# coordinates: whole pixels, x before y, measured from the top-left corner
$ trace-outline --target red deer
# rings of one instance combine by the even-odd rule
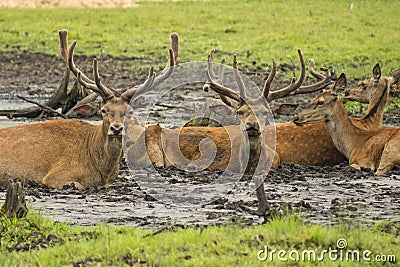
[[[308,123],[323,122],[325,123],[335,145],[348,159],[351,166],[357,169],[369,169],[376,172],[377,175],[383,174],[396,166],[400,166],[400,128],[390,128],[366,129],[358,125],[348,116],[343,104],[339,97],[338,88],[346,86],[346,78],[343,73],[336,82],[333,89],[324,92],[315,98],[307,108],[299,113],[294,122],[300,126]]]
[[[366,112],[366,114],[362,119],[367,129],[376,129],[382,127],[382,124],[385,104],[387,103],[391,89],[392,82],[396,79],[395,75],[400,76],[400,72],[393,72],[390,77],[386,77],[382,76],[381,71],[380,65],[376,64],[372,70],[373,77],[369,78],[362,81],[359,86],[347,89],[345,92],[345,98],[349,100],[356,101],[363,103],[370,103]]]
[[[68,56],[69,65],[72,71],[83,85],[99,95],[103,101],[101,109],[103,120],[101,125],[93,125],[87,122],[73,119],[48,121],[0,129],[0,183],[4,183],[9,179],[17,178],[32,180],[54,188],[61,188],[65,185],[73,183],[79,188],[85,188],[98,185],[110,185],[118,176],[120,161],[122,157],[122,133],[124,129],[124,117],[131,98],[135,93],[140,94],[148,90],[155,84],[159,83],[169,75],[175,62],[173,49],[169,49],[169,62],[166,68],[160,75],[156,76],[152,68],[150,72],[149,79],[141,85],[132,88],[121,94],[107,87],[101,82],[98,70],[98,59],[93,60],[93,72],[94,80],[88,79],[75,65],[73,61],[73,51],[77,42],[73,42],[67,52],[67,31],[62,29],[59,33],[61,48],[64,54]],[[177,40],[177,35],[172,33],[172,40]]]
[[[279,156],[280,162],[290,162],[300,164],[306,166],[315,166],[334,165],[346,160],[343,154],[338,151],[331,138],[323,122],[308,124],[300,127],[291,122],[289,123],[282,123],[276,124],[276,151]],[[331,83],[331,73],[325,68],[326,75],[318,74],[314,69],[314,61],[310,59],[310,65],[309,70],[312,76],[317,77],[320,81],[314,84],[307,86],[302,86],[298,88],[293,92],[285,90],[270,91],[267,98],[269,102],[290,94],[295,94],[312,92],[323,88],[327,86]],[[376,129],[381,127],[384,107],[384,102],[379,101],[382,94],[377,93],[371,96],[370,101],[369,110],[375,110],[378,112],[370,113],[362,118],[350,118],[354,123],[360,127],[367,129]],[[380,89],[384,88],[388,85],[384,80],[383,76],[378,84]],[[222,87],[218,82],[214,81],[211,86],[215,87]],[[269,87],[271,82],[267,79],[263,87]],[[276,72],[276,67],[273,60],[273,67],[271,72]],[[375,85],[373,83],[368,86]],[[377,91],[382,93],[382,90]]]

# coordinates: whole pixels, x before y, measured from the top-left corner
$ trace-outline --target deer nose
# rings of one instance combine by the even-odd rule
[[[259,129],[259,125],[257,121],[247,121],[246,124],[246,129],[253,129],[257,130]]]
[[[110,126],[110,130],[113,136],[114,135],[121,135],[121,134],[123,130],[123,125],[118,123],[119,124],[113,124]]]
[[[293,121],[297,126],[302,126],[305,124],[303,123],[302,123],[300,118],[297,116],[296,116]]]

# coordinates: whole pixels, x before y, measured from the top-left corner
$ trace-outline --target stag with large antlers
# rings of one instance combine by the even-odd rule
[[[306,127],[309,129],[302,129],[292,123],[276,124],[276,152],[280,162],[292,162],[304,165],[324,165],[326,161],[321,155],[308,154],[311,148],[311,153],[322,149],[326,151],[325,155],[331,159],[335,158],[338,162],[346,160],[335,147],[328,133],[320,139],[319,133],[324,130],[324,124],[318,125],[317,129]],[[292,94],[301,94],[315,91],[325,87],[331,83],[331,76],[329,71],[325,70],[327,74],[325,77],[314,70],[314,61],[310,60],[309,72],[320,80],[317,83],[306,86],[302,86],[305,76],[305,64],[303,56],[299,49],[298,53],[301,65],[301,70],[299,79],[293,78],[289,85],[280,89],[272,91],[271,86],[277,70],[275,60],[272,60],[272,68],[262,90],[264,98],[269,102],[286,96]],[[237,110],[241,109],[250,109],[245,104],[242,108],[239,102],[243,90],[239,88],[239,94],[231,89],[224,86],[218,81],[211,77],[216,74],[209,68],[207,73],[210,73],[208,82],[205,86],[210,88],[219,94],[229,98],[239,103]],[[241,113],[240,117],[243,123],[248,113]],[[319,140],[323,141],[318,146],[314,144],[314,140]],[[238,75],[238,71],[234,71],[237,80],[241,78]],[[223,101],[226,105],[233,106],[231,102]],[[213,57],[213,50],[208,59],[212,61]],[[302,145],[307,147],[307,149],[298,149]],[[304,143],[308,140],[313,140],[313,143]],[[236,62],[233,69],[237,69]]]
[[[272,150],[270,146],[271,139],[270,137],[273,133],[269,127],[265,132],[267,119],[270,112],[267,106],[268,97],[274,97],[274,94],[270,93],[270,87],[276,72],[276,65],[274,59],[273,62],[274,67],[272,72],[270,72],[260,96],[256,97],[248,97],[245,86],[237,67],[237,55],[233,56],[233,70],[234,78],[239,89],[239,93],[231,89],[226,87],[221,84],[222,78],[218,78],[213,71],[212,65],[214,50],[212,50],[209,56],[207,72],[207,82],[202,89],[207,91],[211,89],[218,93],[225,104],[232,107],[231,99],[238,103],[236,110],[249,139],[249,157],[245,172],[253,175],[261,162],[268,162],[268,159],[273,155],[274,161],[273,168],[279,163],[279,155]],[[276,96],[281,96],[286,95],[299,89],[305,77],[304,59],[300,50],[298,51],[302,68],[301,74],[299,80],[293,78],[290,84],[286,87],[274,92]],[[259,202],[257,213],[263,214],[270,208],[265,194],[263,179],[256,179],[256,194]],[[240,146],[238,152],[242,154],[243,146]],[[261,167],[260,171],[267,171],[269,170]],[[267,161],[262,159],[267,155]],[[241,159],[240,164],[244,163]],[[218,73],[220,74],[221,68]]]
[[[79,189],[99,185],[107,185],[113,182],[118,176],[120,161],[122,157],[122,136],[125,114],[132,96],[142,94],[161,82],[170,75],[175,64],[174,52],[172,47],[169,51],[169,62],[163,72],[157,76],[151,68],[149,77],[143,84],[129,89],[121,94],[102,84],[98,70],[98,59],[93,60],[93,72],[94,80],[90,79],[80,71],[73,62],[73,51],[77,42],[73,42],[68,51],[67,46],[67,30],[59,31],[62,52],[67,55],[70,68],[82,85],[101,96],[103,103],[101,109],[103,120],[101,125],[94,125],[74,119],[49,121],[26,125],[0,129],[0,144],[1,148],[0,161],[0,183],[5,183],[8,179],[17,178],[33,180],[53,188],[60,188],[73,182]],[[173,47],[177,47],[178,36],[175,32],[171,36]]]
[[[291,162],[307,166],[315,166],[334,165],[346,160],[343,154],[339,152],[332,140],[323,122],[304,125],[300,127],[293,123],[282,123],[276,124],[276,151],[279,156],[280,162]],[[323,89],[332,83],[331,74],[326,68],[320,68],[327,74],[323,75],[314,70],[315,62],[311,59],[309,62],[309,71],[312,76],[317,78],[319,81],[313,84],[304,86],[304,85],[294,88],[290,86],[282,89],[273,91],[269,90],[272,81],[276,72],[276,65],[273,59],[272,69],[268,78],[265,82],[263,91],[266,98],[270,101],[292,94],[301,94],[313,92]],[[376,110],[380,111],[373,116],[369,115],[362,118],[351,118],[352,122],[359,127],[367,129],[376,129],[382,126],[382,118],[384,103],[379,100],[379,94],[370,96],[370,109]],[[217,93],[230,92],[216,80],[212,80],[209,84],[210,88],[215,90]],[[379,84],[384,87],[386,83],[382,80]],[[306,72],[302,63],[302,72]],[[228,105],[232,105],[223,101]]]
[[[343,73],[336,82],[333,90],[325,91],[314,99],[308,108],[299,113],[294,123],[301,126],[308,123],[321,122],[325,122],[328,130],[336,146],[348,159],[351,166],[357,169],[369,169],[376,172],[377,175],[382,174],[390,170],[396,166],[400,166],[400,128],[391,128],[369,129],[362,128],[355,125],[352,119],[348,116],[343,104],[339,97],[338,88],[346,86],[346,78]],[[370,112],[374,113],[376,111],[372,110]]]

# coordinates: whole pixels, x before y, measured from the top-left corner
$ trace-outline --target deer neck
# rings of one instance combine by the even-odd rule
[[[368,109],[365,115],[359,120],[366,128],[370,129],[374,128],[374,129],[382,127],[382,124],[385,104],[387,101],[390,89],[390,85],[389,81],[385,78],[385,85],[383,89],[380,94],[378,93],[374,94],[370,99],[370,103],[368,107]]]
[[[261,134],[256,136],[249,136],[249,157],[245,172],[247,174],[254,174],[258,165],[261,153],[262,143],[262,138]]]
[[[326,126],[330,134],[335,145],[340,152],[348,158],[349,158],[353,150],[362,142],[361,137],[362,130],[355,126],[352,122],[346,111],[342,102],[338,99],[335,104],[332,113],[328,117],[326,121]]]
[[[102,181],[105,184],[109,184],[115,179],[118,174],[119,170],[119,165],[122,158],[122,136],[112,136],[108,135],[108,126],[103,122],[96,133],[93,137],[92,143],[93,149],[92,157],[94,158],[96,167],[101,175]]]

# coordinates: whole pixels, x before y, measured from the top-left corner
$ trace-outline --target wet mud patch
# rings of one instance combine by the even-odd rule
[[[32,182],[25,183],[27,202],[30,209],[39,210],[54,220],[83,225],[91,225],[101,223],[107,223],[156,228],[167,225],[214,225],[237,222],[249,225],[264,223],[264,219],[252,214],[257,207],[257,202],[254,190],[254,184],[250,178],[241,179],[228,193],[213,201],[194,206],[183,206],[164,203],[141,189],[137,182],[140,177],[148,175],[149,169],[140,169],[130,173],[124,165],[120,177],[110,188],[95,187],[80,191],[72,186],[67,186],[60,190],[54,190]],[[268,199],[272,206],[272,213],[281,214],[292,212],[300,214],[306,221],[330,225],[345,221],[367,225],[375,221],[383,221],[400,220],[400,170],[394,170],[383,176],[376,176],[370,172],[356,171],[344,163],[336,166],[324,167],[304,167],[293,164],[283,164],[275,171],[271,171],[265,178],[265,188]],[[158,169],[166,179],[166,184],[171,187],[178,181],[189,180],[193,183],[208,183],[222,173],[217,171],[200,171],[191,177],[177,168]],[[0,188],[0,201],[4,201],[5,188]]]

